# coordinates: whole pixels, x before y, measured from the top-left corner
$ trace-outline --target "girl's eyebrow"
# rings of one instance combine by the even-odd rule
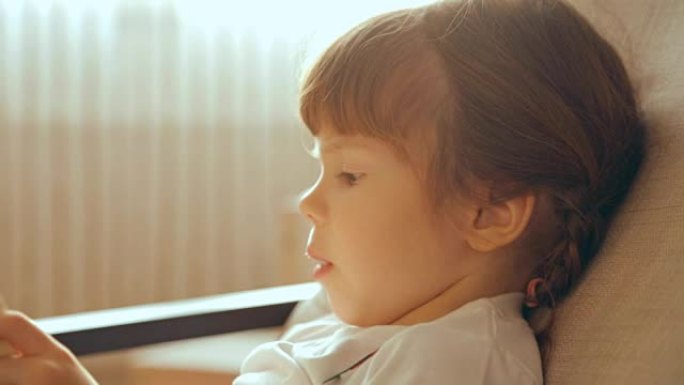
[[[372,153],[376,151],[370,143],[365,142],[360,139],[352,138],[341,136],[336,136],[326,140],[321,147],[321,140],[319,137],[315,137],[314,147],[309,151],[307,151],[314,159],[320,159],[322,153],[331,154],[339,151],[345,148],[351,148],[355,150],[359,149],[365,151]]]
[[[312,155],[317,158],[319,157],[321,152],[328,153],[333,153],[338,151],[346,147],[352,147],[356,149],[360,149],[368,151],[373,151],[372,147],[368,143],[357,140],[347,138],[343,137],[336,137],[329,140],[321,147],[320,144],[320,139],[316,140]]]

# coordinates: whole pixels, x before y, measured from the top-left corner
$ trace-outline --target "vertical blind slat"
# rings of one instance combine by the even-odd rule
[[[291,263],[303,256],[307,225],[292,219],[294,206],[283,204],[314,180],[318,167],[298,146],[302,128],[297,120],[295,71],[298,45],[280,36],[267,37],[263,30],[222,28],[210,31],[186,25],[171,1],[150,3],[122,2],[96,10],[61,2],[32,3],[0,0],[0,225],[0,292],[17,308],[37,317],[257,288],[307,280],[306,266]]]

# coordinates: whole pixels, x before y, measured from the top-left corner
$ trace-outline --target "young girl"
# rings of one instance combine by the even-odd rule
[[[419,8],[393,12],[370,19],[337,40],[310,70],[302,87],[301,116],[317,140],[313,153],[321,160],[322,174],[301,200],[301,211],[312,223],[307,255],[318,262],[315,273],[333,313],[291,327],[280,340],[260,346],[247,357],[235,385],[264,384],[543,384],[539,341],[545,349],[550,317],[542,317],[566,295],[600,247],[614,213],[623,200],[642,161],[645,131],[625,69],[616,53],[577,12],[560,0],[466,0],[442,2]],[[72,356],[16,312],[0,317],[0,338],[8,339],[24,356],[0,360],[0,384],[94,384]]]

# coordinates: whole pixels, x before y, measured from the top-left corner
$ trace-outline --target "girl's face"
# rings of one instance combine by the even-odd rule
[[[364,326],[392,323],[401,317],[433,299],[466,275],[468,271],[465,242],[459,231],[452,225],[434,215],[422,182],[412,166],[397,156],[389,145],[379,140],[360,136],[326,135],[322,132],[317,138],[314,151],[321,163],[321,172],[315,184],[303,194],[299,209],[312,223],[307,250],[311,256],[329,261],[333,264],[316,277],[327,291],[332,308],[338,317],[349,324]]]

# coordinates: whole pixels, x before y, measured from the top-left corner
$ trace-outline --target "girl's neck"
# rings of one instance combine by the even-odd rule
[[[442,317],[468,303],[481,298],[492,297],[500,294],[518,291],[523,293],[523,288],[517,280],[506,281],[501,279],[501,275],[489,274],[484,274],[480,275],[473,275],[467,276],[455,282],[445,290],[423,304],[409,311],[393,322],[392,325],[401,325],[408,326],[420,323],[429,322]]]

